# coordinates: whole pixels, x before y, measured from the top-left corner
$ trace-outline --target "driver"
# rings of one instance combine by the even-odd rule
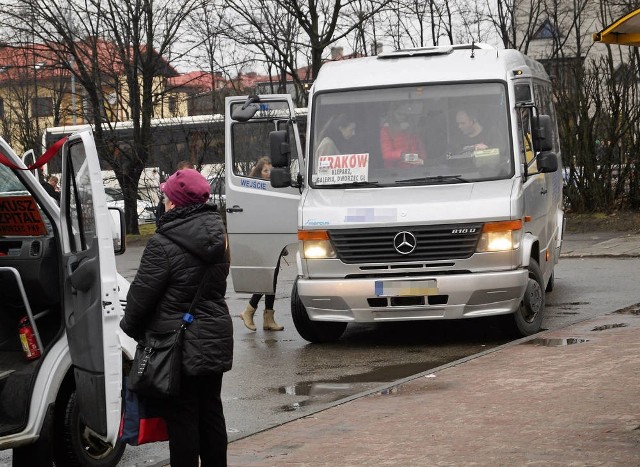
[[[458,137],[459,153],[482,150],[495,146],[495,139],[485,128],[479,121],[476,109],[465,109],[463,110],[458,110],[456,114],[456,122],[461,133]]]

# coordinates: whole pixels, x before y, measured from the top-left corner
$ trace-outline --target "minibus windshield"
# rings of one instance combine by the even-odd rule
[[[310,145],[310,183],[317,188],[359,188],[363,187],[462,183],[509,178],[514,174],[513,155],[509,125],[506,84],[498,82],[428,85],[318,93],[313,104],[312,127]]]

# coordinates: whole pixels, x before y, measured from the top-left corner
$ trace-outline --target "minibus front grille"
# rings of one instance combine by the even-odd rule
[[[482,228],[482,224],[456,224],[425,226],[394,227],[333,230],[328,232],[339,259],[348,264],[402,262],[409,262],[443,260],[464,259],[469,257],[474,253]],[[398,243],[403,232],[407,233],[406,237],[416,247],[409,253],[405,254],[399,253],[394,244],[394,240]]]

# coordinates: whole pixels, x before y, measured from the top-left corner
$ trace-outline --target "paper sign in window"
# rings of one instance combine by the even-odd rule
[[[317,174],[314,181],[316,185],[325,185],[349,183],[367,182],[369,169],[369,153],[357,154],[335,155],[320,156],[318,159],[318,167]]]
[[[43,221],[35,201],[31,196],[12,196],[10,197],[0,197],[0,236],[41,236],[46,234],[46,228]]]

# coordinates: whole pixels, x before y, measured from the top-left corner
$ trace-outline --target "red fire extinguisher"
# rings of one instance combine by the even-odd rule
[[[27,359],[32,360],[39,358],[41,355],[41,353],[37,343],[33,329],[31,325],[27,316],[24,316],[19,322],[19,335],[21,343]]]

